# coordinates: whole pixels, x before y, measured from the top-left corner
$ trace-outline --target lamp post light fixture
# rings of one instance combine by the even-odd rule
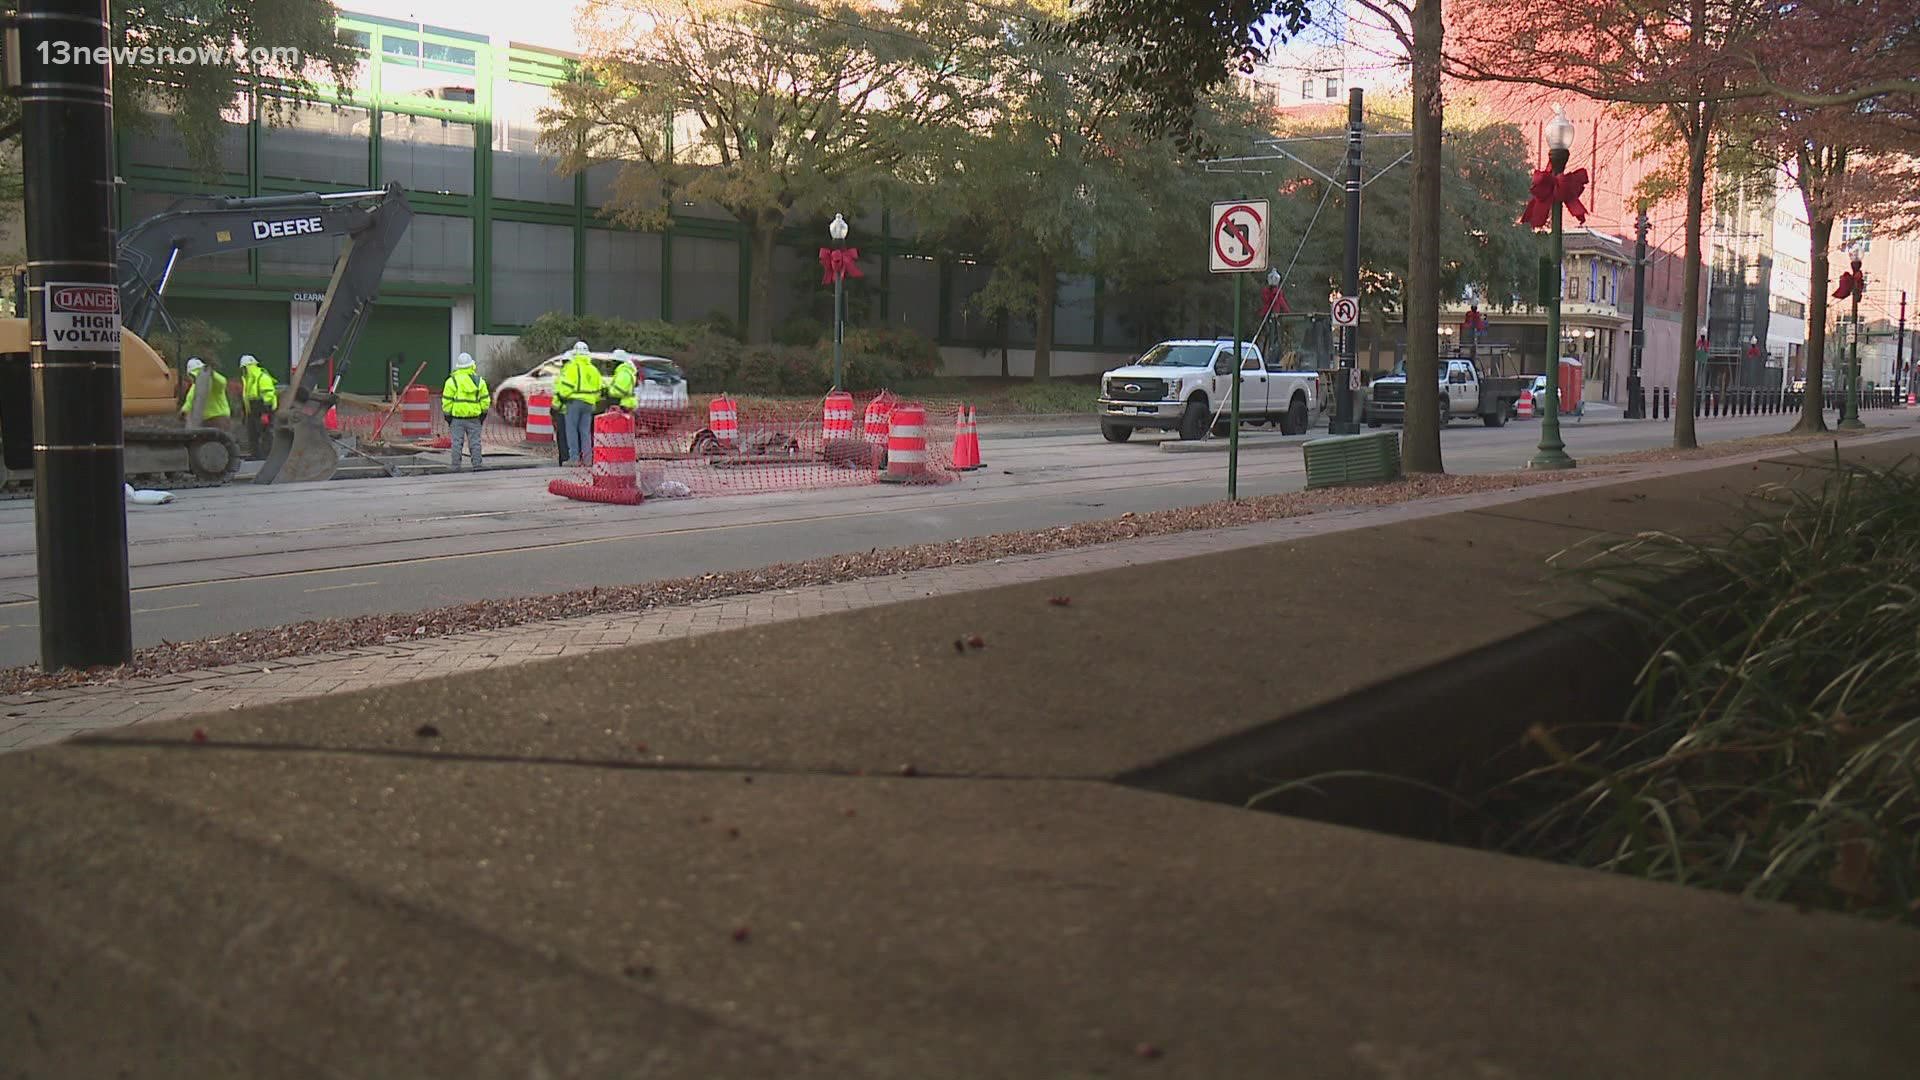
[[[1563,207],[1556,191],[1550,210],[1550,262],[1553,285],[1548,294],[1546,339],[1556,351],[1548,363],[1540,441],[1527,466],[1532,469],[1572,469],[1577,464],[1565,451],[1559,425],[1560,399],[1559,384],[1560,368],[1559,343],[1561,339],[1561,284],[1563,253],[1562,221]],[[1551,119],[1546,123],[1544,132],[1549,151],[1549,167],[1557,186],[1568,165],[1576,128],[1557,104]]]
[[[1857,430],[1866,427],[1859,417],[1859,395],[1860,369],[1859,348],[1861,332],[1860,315],[1860,304],[1863,291],[1861,254],[1857,248],[1851,254],[1850,262],[1853,279],[1851,302],[1851,318],[1852,340],[1846,367],[1847,382],[1842,414],[1838,427],[1842,429]]]
[[[834,373],[833,389],[838,390],[843,388],[842,346],[844,334],[844,273],[836,273],[834,283],[834,326],[833,339]],[[839,248],[843,246],[849,231],[848,224],[841,213],[836,213],[829,226],[829,233],[835,247]]]

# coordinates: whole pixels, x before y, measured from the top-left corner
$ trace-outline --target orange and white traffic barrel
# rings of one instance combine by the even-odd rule
[[[1534,414],[1534,403],[1531,389],[1523,389],[1518,400],[1516,414],[1519,419],[1531,419]]]
[[[895,406],[890,412],[886,470],[880,478],[889,482],[917,482],[925,480],[928,474],[925,433],[926,415],[924,407],[916,403],[904,403]]]
[[[854,438],[853,412],[854,404],[852,395],[844,390],[834,390],[825,397],[823,417],[823,436],[826,441],[850,440]]]
[[[432,433],[432,407],[428,389],[422,386],[415,386],[408,389],[403,395],[400,412],[401,419],[400,434],[403,438],[428,438]]]
[[[864,418],[864,438],[868,443],[882,446],[888,443],[890,428],[890,415],[897,402],[885,393],[871,401],[866,410]]]
[[[730,396],[723,395],[712,400],[709,411],[709,427],[717,442],[724,447],[733,448],[739,445],[738,406]]]
[[[589,480],[557,479],[550,481],[548,492],[577,500],[624,505],[638,505],[643,501],[637,478],[637,459],[633,418],[623,410],[613,409],[593,419],[594,453]]]
[[[555,439],[551,412],[553,399],[549,393],[535,392],[528,396],[525,432],[525,441],[529,443],[553,443]]]

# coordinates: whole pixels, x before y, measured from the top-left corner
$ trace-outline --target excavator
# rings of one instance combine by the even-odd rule
[[[349,364],[352,348],[370,313],[385,267],[413,217],[403,189],[396,183],[377,190],[250,197],[207,195],[186,197],[123,232],[117,251],[122,314],[122,404],[127,482],[138,486],[216,486],[232,479],[243,457],[232,435],[201,423],[197,406],[186,427],[166,426],[178,409],[178,375],[145,339],[156,321],[172,328],[162,299],[179,263],[193,258],[324,236],[345,238],[311,335],[292,368],[274,419],[271,448],[254,483],[294,483],[331,479],[341,454],[323,420]],[[28,319],[0,319],[0,430],[8,491],[30,488],[33,468]],[[208,401],[205,370],[196,402]]]

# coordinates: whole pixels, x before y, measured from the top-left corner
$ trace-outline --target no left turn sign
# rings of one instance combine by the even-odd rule
[[[1269,205],[1265,199],[1215,203],[1212,208],[1209,251],[1211,272],[1219,273],[1263,272],[1268,266],[1267,224],[1269,219]]]

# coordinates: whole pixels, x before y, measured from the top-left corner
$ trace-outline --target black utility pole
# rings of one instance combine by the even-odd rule
[[[1896,361],[1894,367],[1894,388],[1895,406],[1898,407],[1905,402],[1901,391],[1904,362],[1904,353],[1907,292],[1902,289],[1896,338]],[[1913,386],[1911,378],[1906,382],[1910,393]]]
[[[1363,94],[1359,87],[1350,89],[1347,149],[1347,177],[1345,182],[1346,236],[1345,262],[1342,283],[1342,295],[1358,298],[1359,293],[1359,248],[1362,176],[1361,169],[1363,130]],[[1339,369],[1335,389],[1335,417],[1331,433],[1337,435],[1357,434],[1360,429],[1354,417],[1354,395],[1351,385],[1356,365],[1357,325],[1342,328],[1339,356]]]
[[[23,0],[6,33],[8,85],[21,101],[39,595],[41,662],[46,671],[126,663],[132,656],[124,471],[119,305],[114,231],[110,35],[106,0]]]
[[[1644,354],[1645,314],[1645,280],[1647,261],[1647,241],[1649,226],[1646,206],[1643,202],[1638,209],[1634,263],[1634,293],[1630,350],[1630,372],[1628,380],[1628,403],[1626,418],[1639,419],[1646,417],[1644,389],[1641,376]]]

